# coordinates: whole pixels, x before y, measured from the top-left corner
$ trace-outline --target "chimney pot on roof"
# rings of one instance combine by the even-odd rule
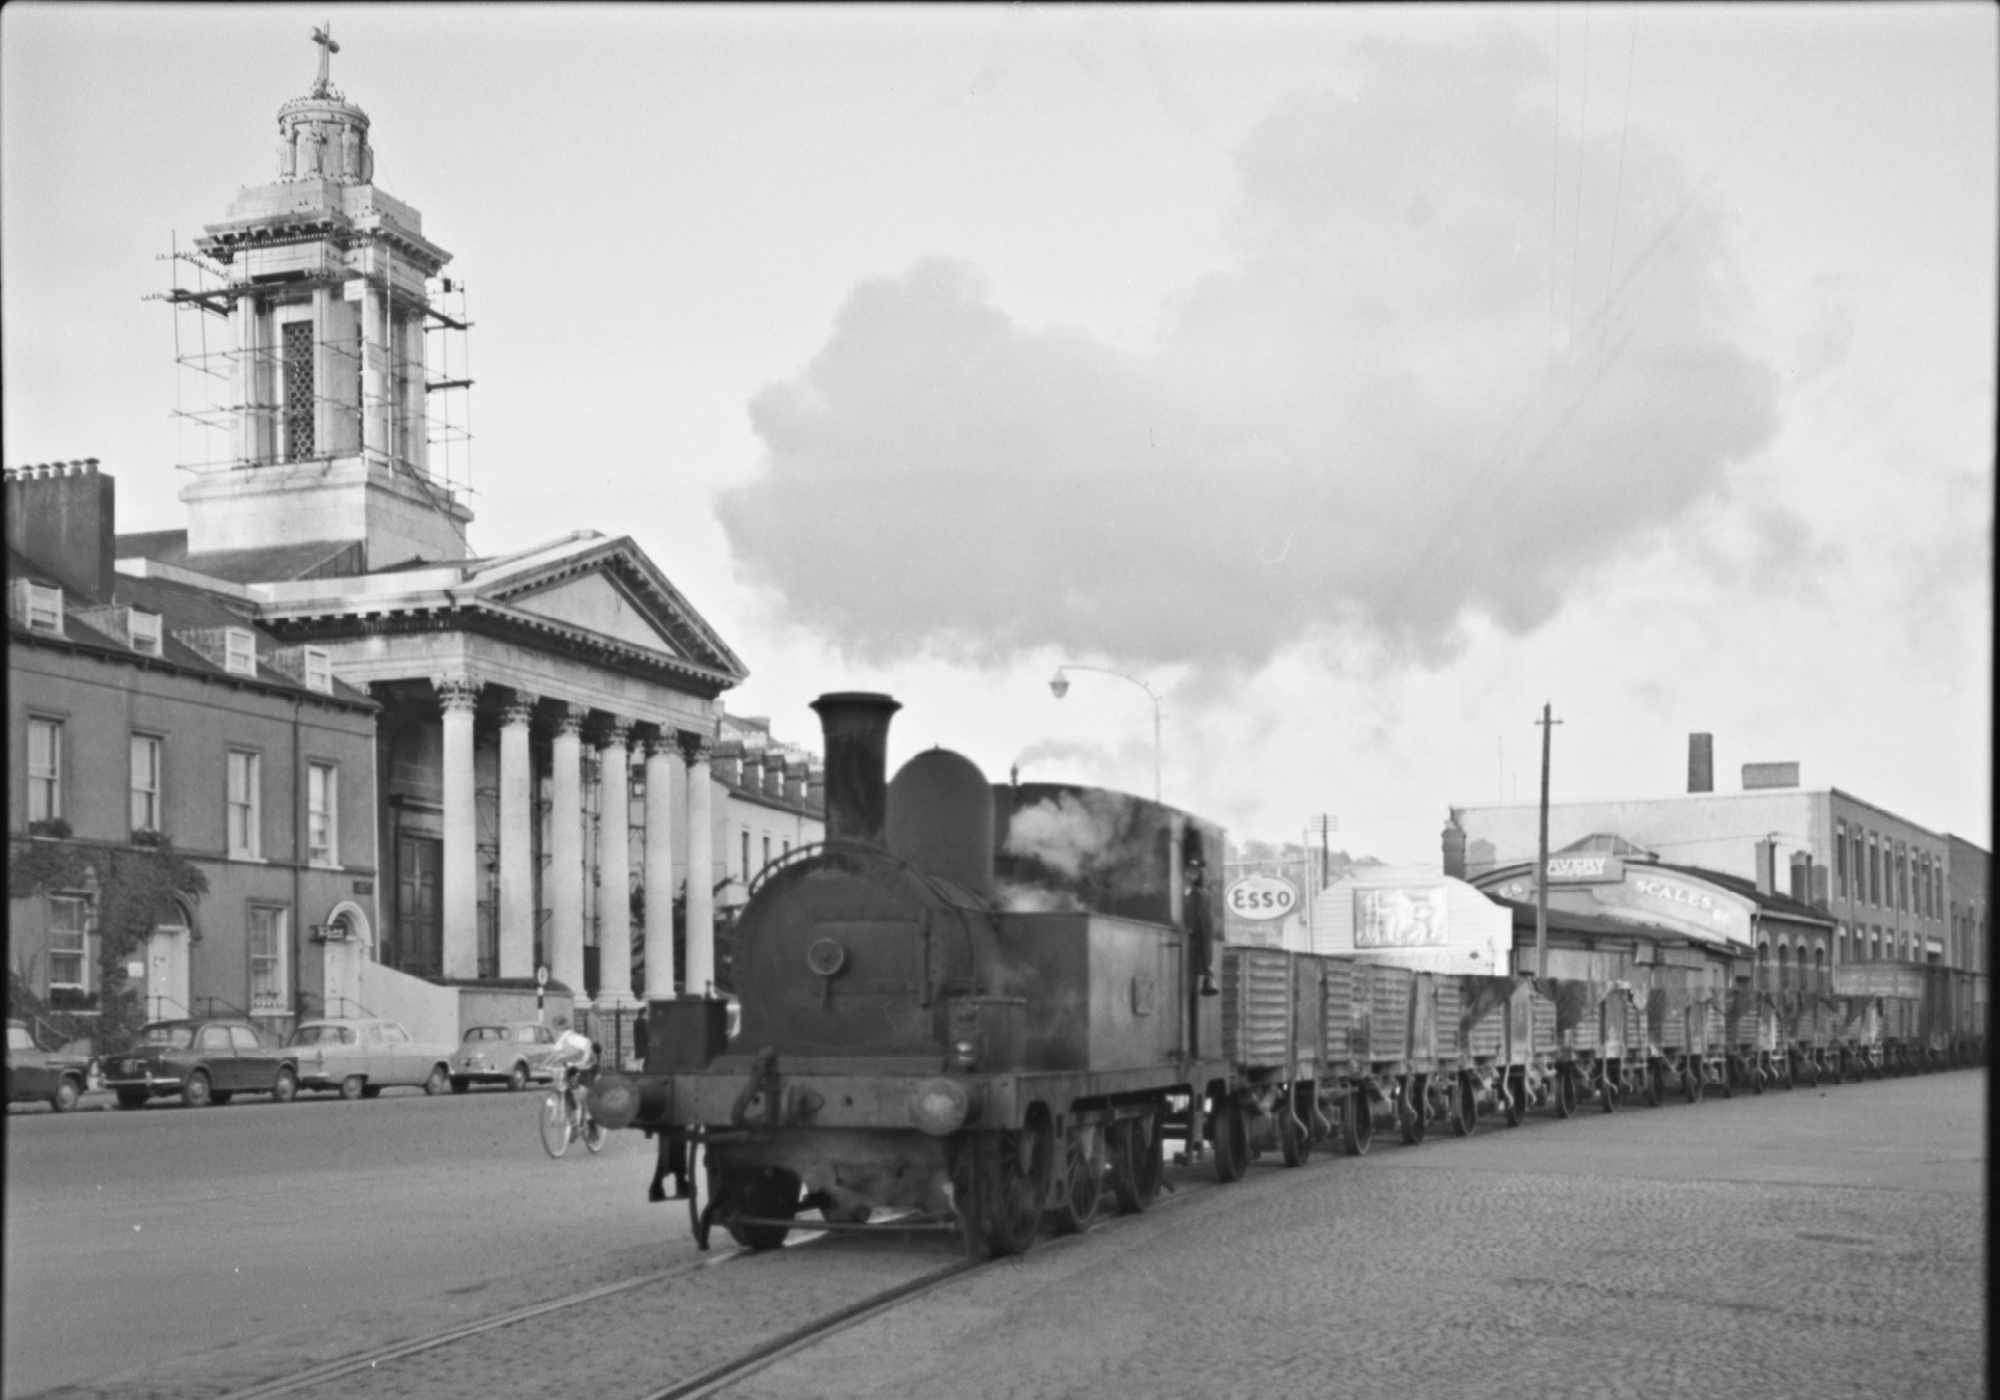
[[[1689,738],[1688,775],[1688,793],[1707,793],[1713,791],[1713,741],[1711,733],[1690,733]]]

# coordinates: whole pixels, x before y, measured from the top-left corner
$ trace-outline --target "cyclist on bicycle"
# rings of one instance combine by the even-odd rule
[[[569,1082],[569,1071],[574,1070],[579,1077],[596,1066],[599,1054],[593,1042],[570,1026],[567,1018],[558,1016],[554,1024],[559,1033],[555,1041],[556,1048],[550,1058],[550,1064],[557,1072],[559,1079]]]

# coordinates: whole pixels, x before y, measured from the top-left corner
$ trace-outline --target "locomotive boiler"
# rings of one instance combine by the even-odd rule
[[[1064,1232],[1086,1229],[1107,1193],[1125,1210],[1144,1210],[1160,1189],[1166,1139],[1201,1142],[1206,1104],[1228,1098],[1210,946],[1222,913],[1205,865],[1222,851],[1220,828],[1158,803],[1100,789],[1048,784],[991,786],[970,760],[940,748],[915,756],[885,783],[887,730],[898,703],[884,695],[839,692],[816,700],[826,742],[827,840],[773,863],[755,883],[734,932],[733,967],[741,1020],[731,1036],[719,1001],[694,996],[650,1002],[644,1073],[598,1076],[591,1109],[605,1124],[648,1131],[661,1145],[652,1198],[675,1180],[702,1248],[716,1224],[748,1248],[775,1248],[806,1209],[834,1228],[947,1228],[994,1255],[1025,1251],[1046,1217]]]

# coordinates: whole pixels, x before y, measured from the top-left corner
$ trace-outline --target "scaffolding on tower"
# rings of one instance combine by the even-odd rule
[[[245,280],[198,251],[182,248],[176,237],[168,252],[157,257],[170,268],[169,288],[145,299],[166,302],[174,313],[176,466],[192,475],[351,456],[373,456],[428,491],[454,499],[473,493],[470,398],[469,320],[465,282],[455,277],[427,278],[421,297],[396,289],[392,271],[369,279],[322,255],[318,267],[295,271],[279,282]],[[311,317],[282,321],[269,343],[243,348],[231,324],[239,298],[254,296],[261,302],[325,291],[356,301],[371,280],[385,295],[382,342],[378,347],[386,392],[371,400],[365,393],[363,330],[346,337],[318,335]],[[393,331],[399,312],[421,317],[422,357],[410,355]],[[365,448],[362,419],[371,410],[383,413],[387,450]],[[421,384],[421,398],[409,391],[413,380]]]

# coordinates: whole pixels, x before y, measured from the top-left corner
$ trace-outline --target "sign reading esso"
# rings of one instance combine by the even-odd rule
[[[1298,895],[1294,886],[1282,878],[1267,874],[1251,874],[1231,884],[1225,892],[1225,905],[1230,914],[1249,920],[1269,920],[1282,918],[1294,912],[1298,905]]]

